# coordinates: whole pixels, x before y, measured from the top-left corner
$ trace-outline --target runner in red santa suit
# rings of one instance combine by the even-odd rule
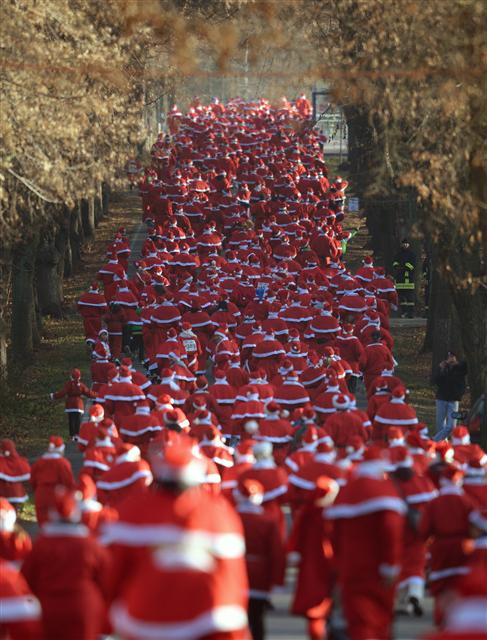
[[[419,534],[426,540],[431,539],[430,549],[431,561],[429,579],[430,590],[435,599],[434,619],[437,625],[441,624],[444,614],[441,604],[441,595],[451,588],[458,576],[467,574],[465,549],[462,541],[469,537],[469,517],[475,506],[461,487],[463,472],[455,465],[446,463],[442,467],[439,474],[439,495],[425,505],[419,525]]]
[[[106,583],[110,573],[110,560],[108,552],[91,536],[88,528],[81,524],[81,511],[75,493],[60,486],[52,495],[49,507],[49,521],[43,527],[22,567],[22,572],[30,587],[41,603],[42,609],[43,638],[70,640],[77,638],[85,640],[97,640],[104,627],[105,619],[105,609]]]
[[[387,434],[388,428],[393,427],[407,428],[418,423],[415,409],[410,405],[405,402],[407,390],[401,386],[396,386],[391,395],[391,399],[383,403],[379,408],[374,417],[374,439],[386,438]]]
[[[247,583],[244,559],[244,541],[242,527],[237,516],[224,497],[201,490],[198,486],[205,480],[205,465],[192,454],[192,444],[182,435],[153,458],[152,464],[155,481],[151,487],[134,494],[120,507],[120,520],[107,526],[103,541],[111,546],[114,562],[111,578],[113,604],[110,614],[114,629],[119,637],[129,640],[146,640],[148,636],[170,640],[240,640],[247,637],[246,595]]]
[[[381,333],[376,331],[371,336],[373,341],[365,346],[364,353],[359,362],[359,366],[364,375],[364,381],[367,391],[376,377],[379,376],[384,369],[394,369],[395,363],[392,355],[389,349],[381,341]]]
[[[241,475],[242,480],[249,478],[257,480],[264,486],[263,506],[265,510],[277,522],[283,541],[285,538],[285,525],[284,518],[281,506],[286,500],[288,484],[286,471],[282,468],[277,466],[272,455],[272,443],[263,441],[255,444],[253,451],[256,461],[253,466]]]
[[[43,525],[48,519],[48,512],[53,500],[56,487],[61,486],[70,491],[74,486],[74,481],[71,463],[64,456],[65,445],[61,437],[57,436],[51,436],[49,442],[47,451],[32,465],[30,482],[34,492],[36,515],[39,525]]]
[[[85,451],[83,461],[82,473],[88,475],[95,481],[105,472],[109,470],[113,464],[116,456],[116,451],[114,443],[114,439],[110,436],[108,425],[103,424],[98,427],[94,441]],[[103,422],[112,422],[103,420]]]
[[[417,526],[426,505],[439,494],[430,480],[427,476],[421,476],[415,472],[413,459],[405,445],[389,448],[389,455],[394,451],[394,459],[391,463],[389,474],[407,505],[406,525],[404,535],[404,547],[401,570],[398,583],[398,596],[397,609],[410,615],[422,616],[425,584],[426,548],[424,540],[417,531]]]
[[[399,576],[402,551],[402,541],[406,508],[392,481],[384,478],[386,462],[382,450],[372,446],[364,452],[364,459],[357,467],[353,477],[341,490],[335,503],[327,512],[327,517],[335,520],[334,547],[337,560],[337,571],[348,635],[351,640],[388,640],[391,636],[395,590],[395,582]]]
[[[142,389],[132,382],[132,375],[130,369],[125,366],[120,366],[118,379],[112,385],[105,395],[105,408],[114,418],[115,424],[120,418],[135,414],[136,403],[145,400],[146,397]]]
[[[92,381],[92,390],[96,392],[102,385],[107,383],[108,379],[108,370],[112,367],[110,347],[108,341],[108,331],[105,329],[101,329],[98,335],[98,339],[93,348],[92,355],[91,373]]]
[[[12,562],[20,562],[28,555],[32,547],[31,537],[15,522],[17,518],[15,508],[10,504],[6,498],[0,497],[0,559]]]
[[[140,450],[137,446],[126,443],[119,446],[117,450],[117,455],[111,468],[100,475],[96,483],[99,501],[103,504],[116,508],[133,492],[136,491],[142,487],[150,485],[152,481],[152,476],[149,465],[146,461],[141,459],[141,454]]]
[[[25,579],[15,566],[0,557],[0,574],[2,578],[0,582],[0,637],[10,640],[39,640],[42,634],[41,619],[41,605],[32,593]]]
[[[332,402],[336,412],[327,417],[324,426],[327,433],[332,439],[335,445],[339,449],[344,449],[349,446],[354,438],[359,437],[365,445],[369,438],[369,433],[364,425],[364,421],[359,414],[355,413],[352,409],[352,401],[350,397],[344,394],[333,395]]]
[[[88,389],[86,385],[81,382],[81,371],[76,368],[71,371],[71,379],[65,384],[63,388],[50,394],[51,400],[57,400],[65,397],[65,412],[68,416],[69,434],[72,437],[77,436],[80,430],[81,418],[84,412],[84,404],[81,396],[89,398],[95,398],[96,394]]]
[[[335,580],[333,562],[333,552],[331,540],[332,521],[326,519],[326,508],[333,504],[340,488],[335,480],[326,476],[319,476],[314,483],[314,489],[307,492],[307,499],[295,515],[293,526],[288,543],[289,559],[298,565],[298,577],[291,612],[296,615],[304,615],[307,619],[308,639],[313,640],[324,640],[326,636],[326,621],[332,607],[332,592]]]
[[[27,459],[19,455],[13,441],[9,439],[0,440],[0,497],[6,498],[14,507],[28,500],[28,496],[23,483],[30,480],[31,469]]]
[[[87,344],[94,344],[102,327],[102,317],[108,310],[106,300],[104,295],[100,293],[98,284],[94,281],[86,293],[81,295],[78,301],[78,310],[83,319],[85,337]]]
[[[258,480],[247,479],[238,482],[238,489],[235,493],[237,497],[237,511],[241,519],[244,530],[246,553],[245,553],[247,572],[249,580],[249,602],[248,609],[249,625],[253,640],[265,640],[265,613],[270,603],[270,599],[273,588],[283,585],[285,569],[285,550],[276,521],[263,510],[262,503],[264,488]]]

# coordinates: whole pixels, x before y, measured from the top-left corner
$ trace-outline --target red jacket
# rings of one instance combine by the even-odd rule
[[[78,381],[71,380],[67,382],[62,389],[53,393],[51,398],[56,399],[65,398],[65,412],[69,413],[71,412],[84,414],[84,404],[82,399],[82,395],[88,398],[95,398],[96,394],[89,390],[85,384]]]
[[[69,489],[74,488],[74,480],[70,462],[59,453],[52,452],[47,452],[32,465],[31,472],[31,483],[34,493],[37,518],[40,525],[47,520],[49,507],[51,504],[56,486],[61,485]]]
[[[29,481],[31,469],[27,459],[18,454],[14,442],[6,439],[1,442],[2,455],[0,455],[0,496],[6,498],[11,504],[17,504],[25,502],[28,498],[23,483]]]
[[[22,572],[34,594],[40,599],[42,610],[43,638],[83,638],[83,640],[96,640],[103,630],[105,621],[105,612],[106,582],[110,574],[110,561],[108,552],[91,536],[88,529],[83,524],[59,523],[47,523],[34,543],[32,551],[23,563]]]
[[[41,635],[41,626],[40,622],[42,613],[40,603],[33,595],[27,583],[21,573],[10,563],[0,557],[0,574],[2,578],[0,582],[0,637],[12,640],[37,640]]]
[[[273,586],[283,585],[286,562],[285,550],[276,521],[267,515],[263,507],[251,504],[247,502],[237,504],[237,510],[243,525],[245,540],[245,555],[246,565],[249,582],[249,598],[269,600]]]
[[[121,508],[119,521],[107,525],[104,542],[111,545],[114,559],[114,567],[111,573],[112,597],[111,619],[116,633],[138,640],[147,637],[145,630],[149,624],[153,636],[168,638],[197,638],[225,632],[234,632],[236,637],[245,637],[247,581],[244,558],[244,542],[242,526],[237,515],[224,497],[194,488],[178,494],[161,489],[150,488],[131,495]]]

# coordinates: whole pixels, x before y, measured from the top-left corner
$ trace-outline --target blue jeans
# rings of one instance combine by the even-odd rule
[[[440,441],[448,438],[451,432],[456,425],[456,420],[452,417],[452,413],[458,411],[459,405],[459,401],[450,401],[440,400],[436,399],[436,432],[433,439],[436,441]]]

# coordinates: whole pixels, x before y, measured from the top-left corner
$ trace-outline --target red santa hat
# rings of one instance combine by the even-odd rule
[[[243,428],[245,433],[250,434],[248,435],[253,435],[258,432],[259,428],[259,423],[255,420],[249,420],[244,423],[244,424]]]
[[[99,284],[95,281],[91,283],[90,287],[90,291],[93,292],[98,292],[99,290]]]
[[[140,461],[141,457],[141,452],[139,448],[135,445],[128,443],[124,443],[117,446],[117,462],[136,462]]]
[[[49,510],[49,519],[54,522],[65,521],[63,522],[78,523],[81,519],[81,511],[75,492],[59,485],[55,490]]]
[[[443,461],[449,463],[453,462],[454,456],[454,449],[448,441],[444,440],[436,443],[435,446],[435,452],[436,456],[439,461]]]
[[[6,498],[0,496],[0,532],[11,533],[14,531],[16,520],[16,512],[14,507],[10,504]]]
[[[74,381],[79,381],[81,378],[81,373],[79,369],[77,368],[73,368],[71,371],[71,379]]]
[[[398,446],[394,448],[394,454],[391,460],[389,468],[390,470],[394,470],[400,468],[413,468],[413,459],[410,454],[409,449],[405,446]]]
[[[202,390],[207,389],[209,384],[207,378],[202,375],[197,377],[196,382],[196,386],[198,390]]]
[[[338,494],[340,487],[336,480],[324,475],[322,475],[315,479],[315,488],[313,492],[313,500],[317,506],[324,507],[331,505]]]
[[[452,431],[452,442],[453,446],[470,444],[470,435],[466,426],[461,425],[457,425]]]
[[[119,369],[119,378],[120,382],[131,382],[132,378],[132,374],[130,369],[126,366],[122,365]]]
[[[311,446],[315,447],[315,443],[317,442],[318,438],[318,432],[315,426],[308,426],[302,438],[302,441],[305,446]]]
[[[394,388],[392,392],[392,397],[397,400],[404,400],[406,396],[407,392],[406,388],[400,384],[395,387]]]
[[[242,463],[247,462],[251,463],[255,462],[255,458],[253,452],[253,448],[257,441],[250,439],[245,439],[239,443],[235,450],[235,458],[237,463]]]
[[[373,263],[373,257],[371,256],[365,256],[363,260],[362,261],[364,265],[372,265]]]
[[[161,379],[164,380],[171,380],[175,377],[175,373],[172,369],[168,368],[164,368],[161,372]]]
[[[103,334],[107,334],[108,336],[108,330],[105,328],[103,328],[99,330],[98,335],[99,336],[101,337]]]
[[[485,465],[487,464],[487,454],[481,453],[475,453],[474,455],[470,456],[464,468],[465,475],[471,477],[473,476],[487,478],[487,469]]]
[[[159,455],[152,456],[151,461],[154,477],[160,482],[176,483],[184,487],[197,486],[205,481],[205,465],[203,460],[196,457],[193,453],[191,441],[176,441],[173,445],[165,448],[163,456]]]
[[[156,406],[158,409],[165,408],[169,408],[173,406],[173,398],[168,394],[162,394],[157,398],[156,402]]]
[[[90,421],[97,423],[101,422],[103,420],[104,416],[104,409],[102,405],[97,403],[95,403],[90,407],[89,411]]]
[[[65,449],[65,445],[62,437],[58,436],[50,436],[48,443],[48,451],[54,453],[63,453]]]
[[[332,397],[332,403],[334,408],[344,411],[350,408],[350,404],[351,400],[349,396],[345,394],[337,394]]]
[[[390,447],[394,447],[404,445],[405,439],[404,441],[404,436],[403,432],[400,428],[396,427],[389,427],[387,434],[388,443]]]
[[[453,463],[448,463],[441,468],[439,472],[439,480],[440,486],[443,486],[451,484],[460,484],[462,480],[464,475],[464,471],[460,467]]]

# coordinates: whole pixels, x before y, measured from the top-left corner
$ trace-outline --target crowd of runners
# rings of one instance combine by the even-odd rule
[[[168,130],[153,143],[150,166],[130,165],[130,180],[139,187],[144,235],[140,255],[134,255],[125,228],[117,229],[97,278],[78,301],[91,360],[91,380],[82,381],[78,367],[51,399],[65,401],[70,436],[84,456],[81,471],[75,478],[61,436],[51,436],[44,454],[30,466],[9,439],[0,442],[0,636],[17,640],[91,640],[113,633],[125,640],[259,640],[265,637],[265,615],[273,594],[296,569],[291,613],[305,617],[310,639],[389,640],[395,613],[422,616],[426,584],[435,601],[436,640],[487,637],[487,457],[462,425],[455,427],[449,440],[432,441],[428,425],[420,423],[396,367],[389,317],[399,311],[395,281],[368,255],[357,265],[347,263],[347,244],[355,234],[347,217],[347,180],[329,175],[320,134],[312,127],[309,101],[304,96],[273,106],[265,100],[202,104],[196,99],[185,115],[174,107],[168,116]],[[16,511],[32,490],[40,532],[33,541],[16,523]]]

